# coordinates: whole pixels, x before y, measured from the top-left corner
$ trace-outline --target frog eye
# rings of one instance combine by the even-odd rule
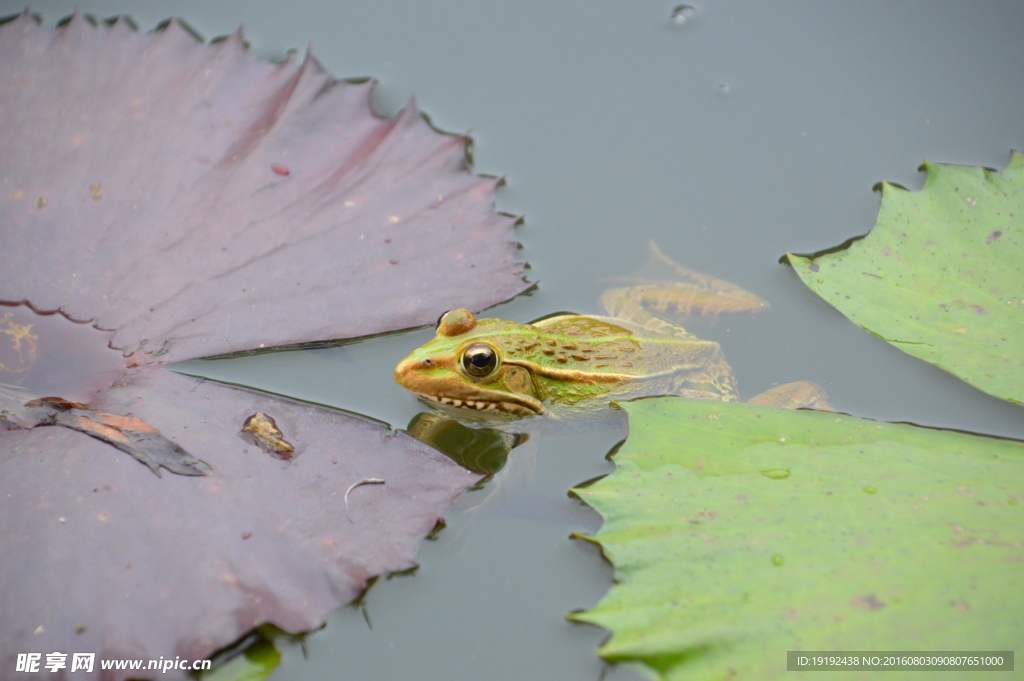
[[[450,310],[441,314],[437,320],[436,324],[435,325],[435,332],[440,328],[441,324],[444,319],[451,311]]]
[[[466,373],[473,377],[483,377],[491,373],[497,367],[497,356],[493,348],[485,344],[475,344],[468,347],[464,352],[462,358],[462,363]]]

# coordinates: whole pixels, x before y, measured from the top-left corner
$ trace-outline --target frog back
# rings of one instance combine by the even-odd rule
[[[619,399],[652,395],[677,394],[696,399],[736,400],[735,385],[731,371],[718,344],[689,336],[685,338],[673,337],[624,320],[598,316],[560,315],[538,321],[531,325],[536,329],[539,353],[535,355],[538,366],[533,379],[539,391],[555,402],[572,403],[600,394]],[[562,370],[574,370],[574,376],[568,381]]]

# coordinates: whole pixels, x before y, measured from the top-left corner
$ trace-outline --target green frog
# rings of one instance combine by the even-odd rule
[[[526,325],[498,319],[477,319],[466,309],[453,309],[439,318],[434,339],[406,356],[395,368],[395,381],[430,404],[464,415],[513,417],[593,411],[609,401],[654,395],[678,395],[691,399],[737,401],[735,379],[718,343],[698,338],[667,317],[712,316],[724,313],[755,313],[767,308],[765,301],[731,283],[683,268],[668,259],[652,241],[649,264],[627,280],[632,285],[606,290],[601,299],[609,316],[556,315]],[[752,399],[750,403],[777,407],[830,409],[824,391],[815,384],[803,381],[779,386]],[[674,281],[657,278],[668,272]]]

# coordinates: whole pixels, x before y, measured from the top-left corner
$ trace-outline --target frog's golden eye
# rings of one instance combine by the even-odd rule
[[[435,332],[438,330],[441,325],[441,324],[445,317],[450,312],[450,310],[441,314],[437,320],[436,324],[435,325]]]
[[[493,348],[485,344],[475,344],[468,347],[464,352],[462,358],[462,363],[465,370],[471,377],[483,377],[491,373],[497,367],[497,355]]]

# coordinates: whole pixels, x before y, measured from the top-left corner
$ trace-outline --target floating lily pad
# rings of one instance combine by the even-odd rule
[[[788,254],[788,259],[805,284],[854,322],[906,352],[946,370],[979,389],[1009,401],[1024,404],[1024,357],[1019,348],[1024,329],[1024,156],[1016,152],[1003,173],[981,168],[924,163],[927,179],[921,191],[914,193],[888,183],[881,183],[882,202],[875,228],[864,238],[809,256]]]
[[[59,322],[92,324],[98,349],[117,358],[84,383],[69,374],[68,392],[50,379],[45,394],[18,402],[0,424],[0,465],[6,488],[0,499],[0,667],[12,671],[17,653],[96,652],[96,669],[74,678],[139,679],[155,672],[100,671],[102,659],[203,658],[266,621],[293,632],[318,627],[332,610],[354,598],[374,575],[411,568],[417,547],[460,492],[480,478],[407,435],[385,436],[382,425],[329,410],[177,375],[160,366],[167,361],[379,333],[432,322],[442,310],[467,304],[478,309],[505,300],[527,287],[514,260],[513,219],[494,213],[495,180],[471,174],[460,137],[439,133],[410,105],[397,119],[383,119],[369,107],[373,83],[347,83],[330,76],[310,54],[301,65],[264,63],[247,54],[241,34],[207,46],[175,20],[154,34],[138,35],[124,19],[99,28],[78,14],[58,31],[41,28],[29,14],[0,27],[0,112],[0,222],[0,313],[23,303]],[[144,437],[148,428],[210,468],[204,477],[156,476],[108,442],[59,425],[59,414],[84,415]],[[39,338],[34,367],[77,366]],[[4,375],[8,396],[33,385],[17,366]]]
[[[153,34],[138,35],[124,20],[100,29],[79,17],[57,31],[43,29],[27,15],[0,28],[0,61],[5,85],[0,95],[5,127],[0,134],[0,199],[5,227],[0,232],[0,301],[29,301],[37,310],[56,310],[116,332],[111,343],[139,362],[174,361],[261,348],[367,335],[433,323],[441,312],[456,307],[480,309],[514,296],[526,287],[516,262],[511,218],[493,211],[495,179],[476,176],[467,169],[463,137],[436,133],[412,103],[393,121],[374,114],[370,105],[373,81],[355,85],[333,78],[310,53],[302,64],[268,64],[247,54],[240,32],[212,46],[201,44],[175,21]]]
[[[570,617],[610,629],[614,634],[598,653],[611,661],[641,662],[663,679],[770,679],[786,677],[786,650],[1009,650],[1024,640],[1024,589],[1018,576],[1024,559],[1024,444],[873,421],[825,412],[776,410],[748,405],[659,398],[623,404],[630,418],[630,436],[615,458],[617,472],[575,493],[604,516],[604,527],[593,538],[616,568],[616,587],[593,609]]]
[[[61,427],[4,432],[0,460],[6,482],[0,513],[6,522],[0,559],[0,623],[5,665],[14,665],[14,652],[94,651],[102,658],[204,657],[266,621],[293,632],[318,627],[330,612],[357,596],[372,575],[411,568],[418,543],[427,535],[456,495],[480,478],[403,433],[384,440],[379,425],[318,408],[194,379],[153,366],[133,370],[94,400],[94,407],[162,424],[162,432],[190,452],[200,452],[214,473],[206,477],[156,476],[104,442]],[[269,413],[302,448],[292,463],[281,461],[242,439],[242,424],[255,410]],[[356,487],[345,502],[345,489],[369,477],[386,483]]]

